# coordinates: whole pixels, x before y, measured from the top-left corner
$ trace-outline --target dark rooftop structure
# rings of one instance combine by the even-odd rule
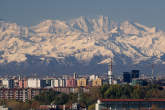
[[[165,99],[101,99],[97,101],[96,105],[95,109],[96,108],[95,110],[104,110],[102,109],[117,110],[126,109],[126,110],[130,109],[134,109],[141,110],[143,109],[148,110],[152,110],[150,109],[154,106],[158,107],[158,110],[161,109],[165,109]]]

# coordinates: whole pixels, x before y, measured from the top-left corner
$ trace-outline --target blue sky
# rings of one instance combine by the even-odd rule
[[[131,21],[135,21],[148,26],[155,26],[159,28],[160,29],[165,30],[165,0],[0,0],[0,19],[2,20],[14,22],[21,25],[29,26],[37,24],[42,21],[46,19],[54,19],[67,20],[81,16],[86,16],[93,17],[101,15],[105,16],[109,16],[113,20],[118,22],[127,20]]]

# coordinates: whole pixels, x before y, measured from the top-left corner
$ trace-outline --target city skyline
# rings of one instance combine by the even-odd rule
[[[0,109],[7,110],[71,110],[92,110],[113,109],[117,110],[124,109],[161,109],[165,108],[165,43],[165,13],[165,1],[161,0],[114,0],[0,0]]]

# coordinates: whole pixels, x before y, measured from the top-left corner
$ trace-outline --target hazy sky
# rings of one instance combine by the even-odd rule
[[[135,21],[148,26],[155,26],[161,29],[165,30],[165,0],[0,0],[0,19],[3,20],[15,22],[18,24],[25,25],[29,26],[37,24],[42,21],[46,19],[56,19],[67,20],[81,16],[86,16],[93,17],[101,15],[106,16],[108,16],[115,21],[125,21],[123,20]]]

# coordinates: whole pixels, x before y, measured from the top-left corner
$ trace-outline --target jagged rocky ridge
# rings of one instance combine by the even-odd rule
[[[87,73],[103,73],[107,71],[110,58],[113,58],[114,70],[116,73],[124,71],[128,71],[131,69],[140,69],[145,72],[145,71],[150,72],[152,63],[156,64],[157,70],[155,71],[163,73],[164,72],[163,67],[165,63],[165,32],[154,27],[148,27],[135,22],[126,21],[119,23],[113,21],[108,17],[100,16],[96,18],[81,17],[67,21],[55,20],[46,20],[37,25],[30,27],[20,26],[15,23],[0,21],[0,73],[46,73],[70,73],[74,72]]]

